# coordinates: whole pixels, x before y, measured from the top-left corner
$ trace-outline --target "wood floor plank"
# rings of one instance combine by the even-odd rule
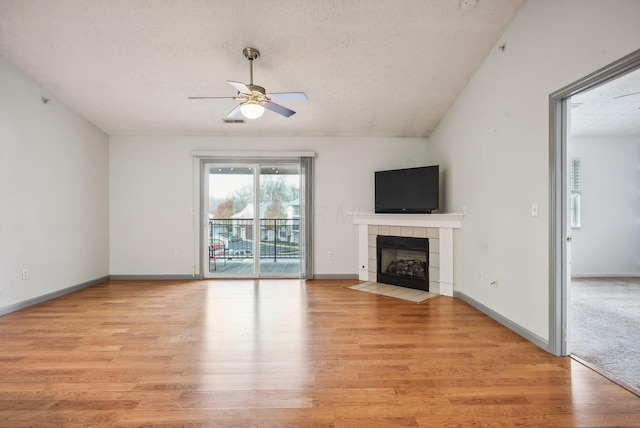
[[[347,289],[357,281],[337,280],[265,280],[145,281],[110,281],[0,317],[0,427],[297,427],[408,427],[613,426],[640,427],[640,398],[571,359],[551,356],[460,300],[440,296],[419,304]]]

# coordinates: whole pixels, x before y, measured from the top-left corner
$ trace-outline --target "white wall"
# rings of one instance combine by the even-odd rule
[[[427,165],[427,140],[418,138],[239,138],[207,137],[111,137],[110,142],[110,274],[118,275],[191,275],[199,264],[197,225],[197,215],[191,215],[191,208],[197,205],[195,188],[193,150],[244,151],[315,151],[315,212],[314,225],[315,275],[358,275],[357,228],[345,213],[352,211],[374,211],[374,170]],[[180,260],[172,260],[173,251],[180,251]],[[326,256],[328,251],[334,252],[331,261]]]
[[[71,110],[36,83],[0,57],[0,289],[0,310],[40,296],[108,276],[108,137],[94,126]],[[22,269],[29,269],[29,280],[21,280]],[[51,99],[46,105],[41,102],[42,95]]]
[[[431,159],[449,169],[446,184],[446,211],[462,211],[465,206],[469,209],[461,230],[455,233],[455,290],[470,297],[544,340],[549,336],[549,94],[636,50],[640,39],[640,1],[630,0],[531,0],[525,5],[429,139]],[[531,217],[531,203],[538,203],[540,216]],[[505,42],[504,52],[497,48]],[[496,279],[497,287],[490,285]]]
[[[582,173],[581,204],[581,228],[572,229],[571,269],[574,276],[640,276],[640,138],[603,137],[583,138],[573,137],[568,146],[568,158],[580,158]]]

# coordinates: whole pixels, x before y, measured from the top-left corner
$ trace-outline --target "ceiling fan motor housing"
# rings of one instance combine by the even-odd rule
[[[263,95],[267,94],[265,88],[257,85],[249,84],[250,85],[245,85],[253,92],[258,92]]]

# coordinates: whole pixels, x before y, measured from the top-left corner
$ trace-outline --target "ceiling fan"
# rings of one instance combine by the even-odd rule
[[[243,51],[244,56],[249,60],[250,68],[250,82],[248,85],[240,82],[232,81],[227,82],[238,91],[238,95],[231,97],[189,97],[189,99],[232,99],[241,101],[242,102],[226,116],[226,119],[232,119],[236,118],[241,114],[249,119],[256,119],[262,116],[265,108],[288,118],[296,112],[274,102],[271,100],[307,100],[308,98],[304,92],[283,92],[267,93],[264,87],[253,84],[253,62],[260,57],[260,53],[256,48],[246,47]]]

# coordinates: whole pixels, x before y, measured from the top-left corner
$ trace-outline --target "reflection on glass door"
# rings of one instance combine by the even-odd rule
[[[293,165],[261,165],[259,182],[260,214],[259,228],[260,232],[260,273],[264,276],[300,276],[300,259],[301,255],[300,246],[301,241],[300,230],[300,169],[298,164]]]
[[[206,250],[207,258],[205,265],[208,269],[209,277],[217,274],[253,276],[257,273],[254,261],[254,237],[255,229],[253,207],[255,190],[255,167],[246,165],[221,165],[207,164],[205,186],[208,190],[205,202],[208,241]]]
[[[255,277],[260,276],[283,277],[299,277],[301,264],[300,207],[300,168],[298,164],[249,165],[205,163],[205,218],[207,236],[205,254],[206,277]]]

